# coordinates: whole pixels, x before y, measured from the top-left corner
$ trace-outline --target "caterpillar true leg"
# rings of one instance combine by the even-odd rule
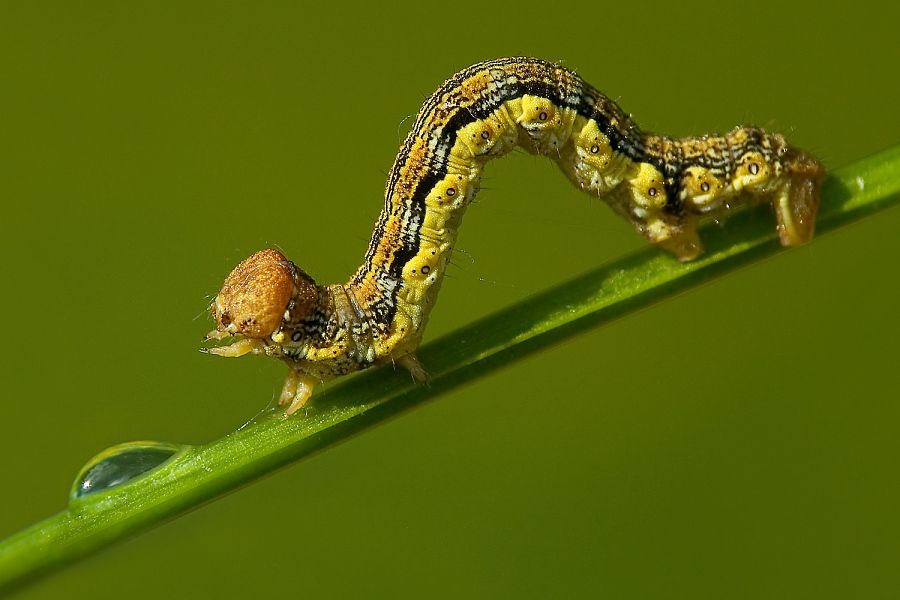
[[[811,239],[824,169],[813,157],[787,144],[783,136],[752,127],[739,127],[723,135],[676,138],[643,132],[615,103],[565,68],[532,58],[503,58],[475,65],[451,77],[423,104],[388,176],[384,204],[362,265],[346,284],[321,286],[276,250],[263,250],[244,261],[228,276],[212,307],[217,326],[210,339],[237,336],[237,342],[208,350],[217,355],[269,354],[287,363],[290,371],[279,400],[289,415],[305,404],[318,382],[391,360],[407,368],[419,382],[427,376],[414,355],[444,277],[463,213],[477,191],[484,164],[517,148],[555,160],[571,182],[584,192],[604,199],[648,240],[683,260],[691,260],[703,251],[696,229],[703,219],[720,219],[735,209],[765,200],[773,204],[781,244],[798,245]]]
[[[285,410],[285,415],[290,415],[304,406],[312,395],[315,386],[318,382],[313,378],[308,376],[294,368],[290,368],[282,389],[278,402],[279,406],[288,406]]]

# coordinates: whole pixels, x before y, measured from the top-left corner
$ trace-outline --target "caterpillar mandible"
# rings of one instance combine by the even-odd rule
[[[206,339],[239,338],[232,344],[208,349],[214,355],[235,357],[250,353],[278,357],[290,367],[279,401],[288,416],[306,404],[316,384],[382,362],[404,365],[421,382],[427,375],[414,356],[446,270],[463,213],[475,195],[484,164],[516,147],[553,159],[575,185],[604,199],[649,241],[687,262],[703,251],[696,231],[701,218],[718,218],[739,207],[767,199],[773,205],[781,245],[799,245],[812,238],[824,168],[813,156],[787,144],[783,136],[752,127],[738,127],[726,134],[677,139],[644,132],[615,103],[566,68],[533,58],[503,58],[477,64],[455,74],[425,101],[393,164],[386,184],[385,201],[362,265],[347,283],[322,286],[275,249],[262,250],[239,264],[227,278],[211,307],[217,326]]]

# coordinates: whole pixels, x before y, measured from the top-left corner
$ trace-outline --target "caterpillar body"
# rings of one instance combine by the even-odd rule
[[[415,353],[447,267],[463,213],[477,191],[484,164],[518,147],[554,160],[576,186],[605,200],[647,239],[682,260],[690,260],[703,251],[696,231],[701,218],[720,218],[732,210],[759,201],[771,202],[782,245],[798,245],[812,238],[824,169],[814,157],[788,144],[782,136],[751,127],[738,127],[726,134],[678,139],[644,132],[615,103],[566,68],[533,58],[503,58],[474,65],[449,78],[422,106],[388,176],[384,204],[362,265],[347,283],[321,286],[275,249],[262,250],[239,264],[225,281],[211,308],[217,324],[207,339],[238,338],[232,344],[208,349],[213,354],[232,357],[252,353],[278,357],[290,367],[280,400],[289,415],[304,405],[318,383],[379,363],[390,362],[406,366],[417,380],[426,379]]]

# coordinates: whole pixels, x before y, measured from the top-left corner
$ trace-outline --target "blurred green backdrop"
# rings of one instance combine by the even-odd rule
[[[280,387],[284,367],[263,359],[223,360],[197,353],[200,337],[212,326],[204,309],[231,267],[255,250],[276,244],[322,282],[346,279],[360,261],[381,202],[384,178],[407,126],[404,120],[443,79],[471,62],[523,53],[564,62],[621,103],[645,129],[677,134],[701,133],[752,122],[784,133],[834,168],[899,142],[897,8],[889,2],[828,9],[817,3],[454,3],[432,6],[403,0],[387,4],[57,2],[0,4],[0,189],[4,335],[0,450],[8,488],[0,497],[0,537],[63,508],[71,480],[85,460],[111,444],[140,438],[199,443],[223,436],[266,406]],[[900,587],[897,370],[899,210],[893,210],[524,361],[191,514],[43,580],[20,595],[25,598],[316,596],[435,597],[553,596],[770,598],[891,597]],[[429,339],[643,244],[605,205],[573,190],[549,161],[518,154],[490,165],[427,335]]]

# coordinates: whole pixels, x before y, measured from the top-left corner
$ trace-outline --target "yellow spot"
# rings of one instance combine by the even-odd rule
[[[530,152],[545,155],[559,154],[561,150],[568,142],[572,135],[573,127],[577,114],[574,110],[558,107],[548,99],[537,96],[525,95],[516,105],[508,105],[515,117],[516,123],[522,128],[524,135],[519,136],[521,144]]]
[[[451,207],[455,207],[459,206],[464,202],[467,195],[469,184],[468,178],[458,175],[451,175],[447,176],[436,184],[428,194],[425,201],[427,207],[442,210],[446,210]]]
[[[477,120],[460,129],[457,135],[457,142],[452,153],[465,160],[467,153],[469,158],[494,157],[504,154],[513,148],[517,142],[516,132],[511,129],[505,122],[504,115],[496,111],[485,119]],[[457,150],[461,143],[466,149]]]
[[[577,137],[578,157],[586,164],[602,172],[609,166],[613,153],[608,137],[600,131],[596,121],[589,119]]]
[[[738,191],[745,189],[752,192],[765,192],[769,190],[772,179],[771,167],[761,153],[757,152],[748,152],[741,156],[734,173],[732,182],[732,186]]]
[[[684,199],[698,210],[702,212],[713,210],[720,202],[724,183],[707,169],[699,166],[692,166],[685,170],[682,181]]]
[[[429,250],[426,252],[421,252],[408,261],[403,270],[403,275],[404,283],[417,283],[425,281],[429,275],[434,273],[436,260]]]
[[[536,96],[528,95],[524,95],[521,99],[520,109],[522,113],[517,117],[517,122],[527,129],[546,129],[556,127],[559,123],[559,118],[557,114],[557,107],[548,99]]]
[[[496,133],[489,123],[482,120],[478,120],[460,129],[457,136],[459,141],[468,149],[470,155],[474,158],[488,153],[496,138]]]
[[[648,163],[635,163],[636,172],[628,180],[630,187],[632,200],[636,206],[646,210],[660,209],[666,204],[666,197],[662,174],[653,166]]]

